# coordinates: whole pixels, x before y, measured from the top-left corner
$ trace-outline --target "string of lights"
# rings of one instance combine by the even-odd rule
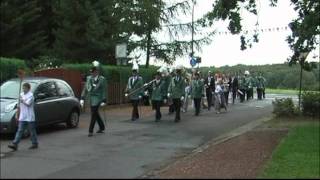
[[[263,28],[251,30],[243,30],[242,32],[243,34],[254,33],[260,33],[275,32],[288,31],[290,30],[288,26],[284,26],[282,27],[277,27]],[[235,35],[231,33],[232,32],[226,31],[219,31],[214,34],[216,35]]]

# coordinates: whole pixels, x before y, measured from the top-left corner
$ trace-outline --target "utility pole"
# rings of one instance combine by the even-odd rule
[[[191,49],[191,55],[193,59],[194,53],[194,44],[193,46],[194,42],[194,10],[195,0],[192,0],[193,5],[192,6],[192,34]]]

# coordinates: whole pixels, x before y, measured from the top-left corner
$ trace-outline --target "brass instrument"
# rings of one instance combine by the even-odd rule
[[[127,97],[143,89],[148,87],[149,86],[155,81],[157,80],[155,79],[151,81],[147,83],[146,83],[141,87],[134,90],[129,93],[126,93],[125,96]],[[127,92],[130,90],[127,88],[126,91]]]

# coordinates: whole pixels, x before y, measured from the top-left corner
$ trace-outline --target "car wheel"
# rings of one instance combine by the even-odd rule
[[[78,112],[74,110],[74,112],[73,110],[69,116],[68,120],[67,121],[67,127],[72,128],[74,128],[78,126],[79,122],[79,116]]]

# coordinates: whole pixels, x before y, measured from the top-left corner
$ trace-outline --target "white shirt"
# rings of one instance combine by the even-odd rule
[[[219,93],[223,91],[221,87],[221,85],[217,85],[215,91],[215,93]]]
[[[23,93],[22,92],[20,96],[22,99],[26,104],[20,102],[20,112],[19,121],[24,121],[31,122],[35,121],[34,106],[34,97],[32,92],[29,92],[25,94]]]

